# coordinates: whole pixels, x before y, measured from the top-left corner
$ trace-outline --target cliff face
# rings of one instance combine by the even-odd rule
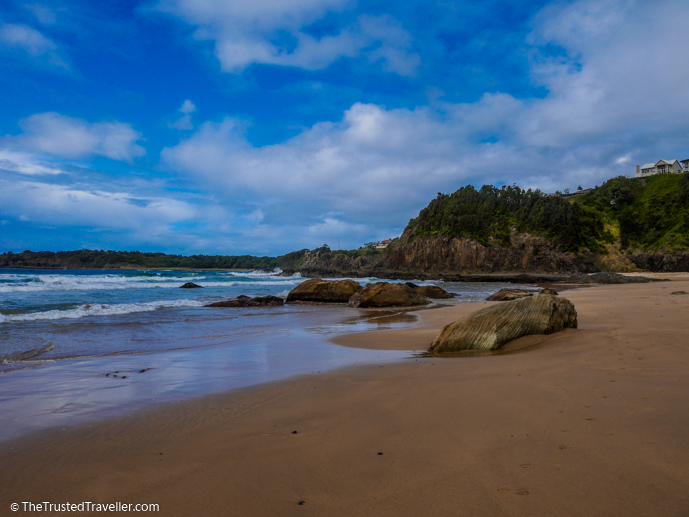
[[[643,270],[657,272],[684,272],[689,271],[689,252],[685,252],[663,253],[659,252],[653,253],[649,252],[645,253],[641,252],[630,255],[629,258],[637,267]]]
[[[409,234],[405,234],[394,248],[390,249],[388,264],[391,269],[431,271],[440,274],[447,272],[474,273],[520,272],[539,273],[559,273],[588,272],[597,270],[592,255],[588,253],[581,253],[577,256],[571,253],[565,253],[555,250],[543,238],[527,234],[513,235],[511,247],[495,245],[486,246],[476,241],[465,238],[436,237],[412,238]]]
[[[407,279],[434,279],[459,280],[461,275],[474,274],[517,273],[544,273],[567,274],[598,271],[594,261],[594,256],[588,252],[577,255],[557,251],[543,238],[527,234],[513,236],[511,246],[485,246],[476,241],[465,238],[435,237],[413,238],[408,231],[403,236],[381,254],[353,258],[344,254],[324,254],[308,251],[298,271],[304,276],[311,277],[321,276],[330,277],[365,277],[372,276]]]

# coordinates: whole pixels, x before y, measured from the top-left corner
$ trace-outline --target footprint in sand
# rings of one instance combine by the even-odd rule
[[[586,418],[587,421],[592,421],[596,419],[592,417],[590,418]]]
[[[515,492],[519,495],[529,495],[529,491],[525,489],[520,489]]]
[[[532,465],[529,463],[524,463],[526,464],[521,464],[520,467],[524,469],[526,469],[530,467]]]

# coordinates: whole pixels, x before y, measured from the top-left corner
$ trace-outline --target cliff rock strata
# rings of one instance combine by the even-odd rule
[[[592,254],[587,252],[576,255],[555,250],[542,238],[526,234],[514,236],[511,246],[485,245],[466,238],[435,237],[413,238],[406,232],[401,238],[382,253],[355,257],[342,253],[332,253],[308,252],[298,270],[304,277],[379,277],[405,279],[433,279],[460,280],[462,275],[506,273],[517,273],[568,274],[598,271]]]

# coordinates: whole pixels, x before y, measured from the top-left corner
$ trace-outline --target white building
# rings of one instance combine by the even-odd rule
[[[636,177],[645,177],[657,174],[672,173],[681,173],[686,171],[689,166],[689,160],[684,160],[680,162],[677,160],[659,160],[658,162],[645,164],[641,166],[636,165]]]

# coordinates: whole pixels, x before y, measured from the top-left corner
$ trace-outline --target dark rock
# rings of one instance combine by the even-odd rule
[[[688,294],[687,292],[683,291],[674,291],[676,292],[672,292],[671,295],[684,295]]]
[[[492,301],[508,301],[530,296],[534,294],[521,289],[504,288],[488,297],[487,300]]]
[[[444,327],[431,346],[430,351],[437,354],[471,349],[478,350],[494,350],[520,337],[533,334],[550,334],[564,329],[577,327],[577,314],[573,304],[567,299],[550,295],[541,295],[519,299],[484,308]]]
[[[376,283],[367,285],[351,297],[348,302],[350,307],[358,308],[404,306],[413,306],[424,305],[429,303],[427,299],[410,287],[404,284],[383,282]]]
[[[558,292],[552,289],[548,288],[544,288],[539,294],[544,294],[557,296],[558,294]]]
[[[291,291],[287,297],[287,302],[301,301],[310,302],[333,303],[344,303],[348,302],[351,296],[358,291],[361,287],[359,283],[349,279],[336,281],[316,278],[302,282]]]
[[[587,275],[576,275],[568,277],[566,281],[571,283],[588,284],[586,283],[607,284],[617,284],[640,283],[647,283],[657,281],[659,280],[657,279],[639,276],[628,276],[610,272],[600,272]]]
[[[182,288],[187,288],[185,289],[194,288],[203,288],[203,286],[201,286],[192,282],[188,282],[179,287]]]
[[[250,307],[280,306],[284,304],[284,300],[282,298],[273,296],[255,297],[250,297],[241,295],[236,298],[231,300],[216,302],[203,306],[206,307],[229,307],[233,308]]]
[[[414,291],[429,299],[446,299],[455,297],[454,293],[450,293],[443,289],[437,286],[431,285],[427,285],[423,286],[413,286]],[[404,285],[411,285],[408,283]]]

